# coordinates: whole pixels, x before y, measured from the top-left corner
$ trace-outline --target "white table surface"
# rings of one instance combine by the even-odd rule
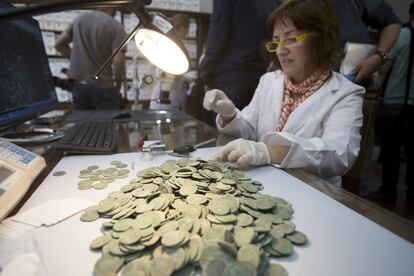
[[[310,240],[305,247],[295,247],[295,252],[289,257],[275,259],[287,269],[290,275],[410,275],[414,275],[414,245],[348,208],[281,170],[270,166],[247,169],[246,174],[262,182],[265,188],[262,193],[279,196],[292,203],[295,211],[292,221],[296,224],[297,230],[304,232]],[[142,169],[152,166],[157,166],[169,159],[178,159],[170,156],[158,156],[151,161],[144,162],[140,160],[138,152],[105,156],[64,157],[20,210],[23,211],[50,199],[77,196],[97,202],[106,197],[109,192],[118,190]],[[56,225],[48,228],[42,227],[34,231],[33,235],[38,244],[49,275],[92,275],[93,267],[100,254],[89,250],[89,243],[100,234],[100,228],[104,218],[93,222],[80,222],[80,213]],[[102,168],[110,167],[111,160],[119,160],[130,165],[134,163],[128,178],[122,179],[110,184],[107,189],[81,191],[77,189],[79,171],[90,165],[98,165]],[[208,159],[217,149],[198,149],[192,156]],[[66,175],[59,177],[52,176],[52,172],[66,170]]]

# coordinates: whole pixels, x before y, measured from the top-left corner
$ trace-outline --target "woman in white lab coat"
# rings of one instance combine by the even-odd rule
[[[273,35],[273,41],[266,44],[267,50],[276,53],[275,65],[280,69],[263,75],[250,104],[241,111],[235,108],[232,102],[226,97],[225,92],[216,89],[206,92],[203,105],[207,109],[217,111],[217,126],[219,131],[242,138],[231,142],[215,155],[216,159],[236,162],[241,165],[252,165],[273,164],[282,168],[301,168],[309,172],[320,176],[335,184],[340,183],[340,176],[346,173],[356,159],[360,146],[360,128],[362,124],[362,108],[364,89],[352,83],[341,75],[332,71],[338,60],[337,50],[339,31],[330,3],[322,0],[288,0],[272,13],[268,20],[268,27]]]

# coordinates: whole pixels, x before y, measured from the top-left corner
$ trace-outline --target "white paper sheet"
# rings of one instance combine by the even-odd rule
[[[73,198],[57,199],[52,199],[18,214],[7,219],[1,222],[0,227],[0,237],[7,239],[14,239],[42,225],[51,226],[64,220],[92,205],[95,202],[77,197],[71,197]]]
[[[363,60],[373,54],[376,48],[375,46],[371,44],[353,43],[347,42],[345,46],[345,57],[342,62],[340,68],[340,73],[344,74],[345,75],[350,75],[351,71]]]
[[[52,199],[35,207],[18,214],[11,218],[12,220],[30,224],[33,220],[38,221],[43,225],[50,226],[59,222],[81,211],[94,203],[93,201],[87,200],[77,197],[71,197],[73,198],[56,199]]]

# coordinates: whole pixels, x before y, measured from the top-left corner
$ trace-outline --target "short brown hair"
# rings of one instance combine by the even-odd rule
[[[268,18],[266,24],[267,28],[271,35],[273,35],[273,29],[276,24],[285,24],[287,20],[291,20],[297,29],[306,31],[311,33],[314,35],[308,37],[312,39],[312,46],[315,53],[315,61],[316,68],[326,70],[332,69],[336,67],[340,59],[338,48],[339,42],[339,28],[335,17],[333,11],[332,5],[330,0],[288,0],[279,6]],[[282,68],[276,55],[275,64],[275,68]]]
[[[175,14],[171,19],[171,22],[174,27],[174,28],[179,29],[177,28],[183,27],[186,29],[188,29],[190,24],[190,20],[188,16],[184,14],[178,13],[179,14]]]

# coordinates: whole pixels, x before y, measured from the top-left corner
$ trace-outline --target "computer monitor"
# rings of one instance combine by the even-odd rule
[[[0,116],[0,132],[56,108],[57,104],[57,99],[52,75],[50,69],[38,22],[31,18],[27,18],[18,20],[4,21],[0,22]],[[10,4],[4,0],[0,0],[0,10],[5,10],[15,8]]]

